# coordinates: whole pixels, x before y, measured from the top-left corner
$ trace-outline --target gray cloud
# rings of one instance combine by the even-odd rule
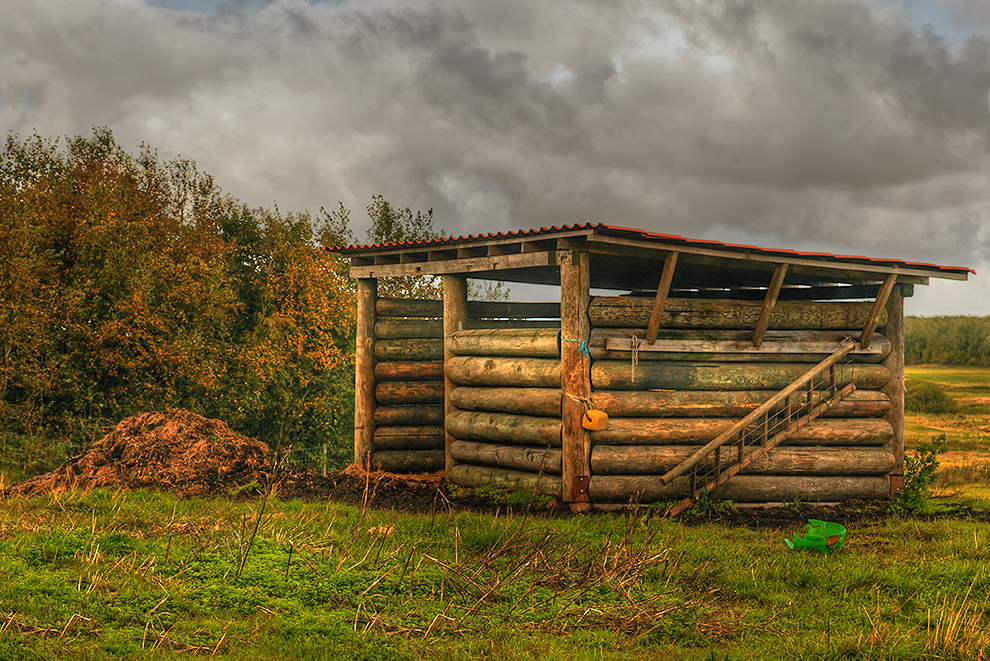
[[[597,220],[699,237],[990,267],[988,135],[990,128],[990,16],[976,0],[929,0],[969,26],[964,37],[911,26],[902,7],[849,0],[691,0],[637,1],[423,0],[312,4],[299,0],[222,2],[214,12],[196,13],[185,0],[150,7],[139,1],[0,0],[0,125],[6,132],[85,135],[93,125],[108,125],[127,148],[147,141],[163,155],[192,157],[229,192],[250,203],[297,210],[344,205],[359,212],[376,192],[400,205],[434,209],[441,224],[455,234]],[[969,309],[990,314],[990,292],[978,281],[967,290],[981,296]]]

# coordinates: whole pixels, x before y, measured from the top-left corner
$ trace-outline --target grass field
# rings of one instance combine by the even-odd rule
[[[925,522],[895,519],[851,528],[845,548],[829,556],[789,551],[782,540],[794,531],[757,531],[633,516],[607,515],[552,519],[446,512],[418,516],[365,510],[338,504],[269,501],[179,500],[162,494],[98,491],[9,500],[0,505],[0,659],[469,659],[983,659],[990,643],[990,571],[985,562],[990,541],[988,525],[962,521]]]
[[[945,433],[949,451],[942,457],[937,485],[941,493],[948,495],[964,495],[990,501],[990,369],[935,366],[907,366],[906,377],[911,380],[935,382],[958,404],[958,411],[952,414],[930,415],[907,411],[905,426],[905,443],[908,448],[914,448],[918,442]]]

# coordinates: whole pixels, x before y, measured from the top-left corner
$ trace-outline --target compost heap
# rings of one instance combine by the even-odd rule
[[[253,482],[266,483],[272,470],[267,444],[234,432],[223,422],[180,409],[163,412],[151,412],[130,417],[120,422],[112,432],[96,443],[85,453],[70,460],[54,471],[11,487],[7,492],[28,495],[66,490],[72,488],[114,487],[159,489],[185,496],[225,494]]]

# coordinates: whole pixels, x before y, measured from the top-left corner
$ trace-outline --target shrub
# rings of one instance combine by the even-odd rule
[[[906,409],[916,413],[939,414],[954,413],[957,409],[956,403],[945,391],[942,387],[935,383],[928,381],[906,381],[905,405]]]
[[[914,454],[905,454],[904,475],[904,485],[894,498],[894,505],[901,509],[914,511],[924,507],[930,494],[931,488],[934,483],[939,464],[938,455],[946,451],[947,438],[945,434],[940,434],[928,442],[920,442]]]

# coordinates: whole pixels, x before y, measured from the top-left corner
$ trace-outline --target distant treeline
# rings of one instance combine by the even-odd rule
[[[990,367],[990,316],[983,317],[971,316],[948,316],[918,317],[908,316],[905,321],[905,360],[907,364],[934,364]]]

